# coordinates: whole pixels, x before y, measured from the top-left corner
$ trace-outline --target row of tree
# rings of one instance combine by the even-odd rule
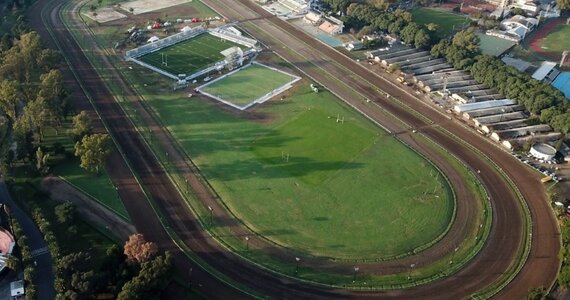
[[[325,0],[330,6],[345,13],[342,18],[346,25],[353,28],[355,30],[359,29],[368,32],[381,31],[400,36],[401,40],[407,44],[415,46],[417,48],[425,48],[430,46],[433,40],[432,33],[437,30],[437,25],[432,23],[425,26],[413,22],[411,13],[403,10],[397,9],[393,12],[386,11],[385,6],[381,5],[380,8],[371,4],[365,3],[350,3],[349,1]]]
[[[18,221],[11,213],[10,209],[5,209],[16,244],[19,248],[14,249],[12,253],[8,258],[6,262],[7,267],[15,271],[19,271],[21,267],[24,267],[24,279],[26,283],[26,295],[31,299],[35,299],[37,296],[37,289],[33,281],[33,279],[36,273],[34,267],[32,266],[34,259],[31,252],[28,239]],[[17,251],[19,253],[19,259]]]

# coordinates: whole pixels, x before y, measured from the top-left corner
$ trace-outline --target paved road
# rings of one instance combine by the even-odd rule
[[[47,245],[42,235],[32,220],[23,210],[19,208],[11,197],[4,182],[0,178],[0,203],[8,205],[11,210],[12,214],[20,224],[25,234],[28,238],[29,245],[37,265],[35,268],[37,272],[37,276],[34,280],[37,287],[38,299],[43,300],[51,300],[55,298],[54,279],[51,255],[47,249]]]
[[[275,276],[248,264],[226,251],[202,232],[178,194],[174,192],[174,188],[124,115],[78,48],[63,27],[56,13],[50,17],[48,26],[55,30],[57,39],[65,46],[62,50],[69,57],[87,92],[93,99],[136,172],[140,175],[141,181],[148,189],[149,193],[164,211],[168,212],[167,219],[186,244],[201,258],[217,270],[223,271],[225,275],[253,289],[278,298],[359,297],[397,296],[408,299],[412,295],[422,295],[426,290],[418,289],[384,294],[351,292],[344,290],[335,290],[303,284],[294,280]],[[442,144],[457,153],[474,167],[481,166],[481,170],[490,170],[482,174],[482,180],[486,182],[493,196],[496,210],[494,229],[490,239],[494,241],[495,247],[488,246],[470,269],[447,280],[428,286],[431,297],[459,298],[469,294],[474,289],[479,289],[502,272],[512,260],[521,241],[520,230],[521,222],[519,209],[511,194],[505,194],[504,180],[496,177],[479,157],[440,132],[426,128],[425,133],[436,139],[441,138]],[[163,248],[175,250],[165,236],[152,211],[141,196],[127,171],[124,171],[124,184],[120,186],[120,193],[128,199],[127,208],[138,229],[160,243]],[[192,273],[193,277],[203,282],[207,295],[216,298],[234,298],[242,296],[205,273]],[[535,226],[534,231],[545,234],[533,235],[533,239],[544,239],[545,250],[541,254],[544,262],[557,262],[553,249],[559,247],[554,238],[557,227]],[[416,116],[388,101],[384,102],[376,96],[372,98],[382,105],[392,110],[411,124],[422,125]],[[544,197],[538,197],[533,204],[543,210],[532,210],[545,218],[546,225],[553,220],[544,204],[539,206]],[[331,60],[324,56],[325,60],[316,61],[322,66],[317,68],[308,63],[306,68],[318,75]],[[543,282],[550,282],[553,277],[551,273],[552,268],[547,266],[545,273],[537,272]],[[524,180],[531,189],[536,184],[533,177]],[[190,263],[182,257],[177,256],[181,266],[187,267]],[[375,90],[363,86],[359,92],[373,94]],[[288,35],[272,27],[276,36],[287,38]],[[507,164],[510,158],[504,153],[496,153],[499,158],[504,158]],[[525,283],[537,283],[536,277],[531,276]],[[471,287],[463,291],[454,287],[467,285]],[[299,41],[295,41],[291,46],[299,45]],[[542,261],[537,257],[531,256],[538,262]],[[432,117],[430,111],[426,111],[427,116]],[[114,170],[121,164],[117,161]],[[519,169],[524,174],[529,170]],[[346,73],[336,75],[346,77]],[[43,5],[47,2],[39,0]],[[238,6],[236,1],[232,5]],[[311,43],[310,39],[304,43]],[[444,126],[443,122],[437,124]]]

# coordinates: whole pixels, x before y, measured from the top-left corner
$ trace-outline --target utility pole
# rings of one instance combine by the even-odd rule
[[[569,53],[570,55],[570,50],[565,50],[564,52],[563,50],[562,57],[560,63],[560,67],[562,68],[565,62],[566,58],[568,55]],[[570,21],[570,18],[569,19]]]

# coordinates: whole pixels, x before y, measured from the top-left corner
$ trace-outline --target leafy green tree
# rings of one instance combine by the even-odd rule
[[[11,80],[5,80],[0,83],[0,111],[2,111],[6,117],[12,121],[16,120],[18,112],[18,106],[20,102],[20,98],[19,85],[17,81]]]
[[[74,218],[75,214],[75,208],[71,202],[66,202],[61,204],[60,204],[55,207],[54,211],[58,222],[62,224],[71,224]]]
[[[560,114],[552,118],[551,122],[550,123],[553,128],[557,131],[562,132],[560,133],[566,134],[570,132],[570,112],[565,112],[567,113]]]
[[[439,25],[435,23],[428,23],[426,26],[426,29],[427,27],[428,31],[433,32],[437,31],[439,29]]]
[[[37,99],[26,104],[24,111],[21,117],[17,121],[15,125],[15,129],[20,132],[32,132],[36,134],[39,142],[43,141],[43,133],[45,128],[48,125],[51,118],[51,113],[49,109],[48,105],[43,97],[39,96]]]
[[[151,299],[161,299],[161,293],[171,280],[173,267],[172,262],[172,258],[169,252],[166,252],[165,255],[158,256],[151,260],[142,264],[141,269],[138,275],[124,285],[117,298],[117,299],[122,300]]]
[[[417,31],[414,38],[414,46],[419,49],[420,48],[425,48],[429,46],[430,44],[430,37],[428,33],[423,29],[421,29]]]
[[[13,45],[12,37],[7,33],[5,33],[0,39],[0,52],[4,52],[9,50]]]
[[[403,28],[400,34],[401,39],[407,44],[413,44],[416,34],[420,29],[419,25],[413,22],[412,22]]]
[[[434,58],[438,58],[445,57],[447,48],[451,46],[450,45],[449,42],[445,39],[441,40],[440,41],[440,42],[433,46],[430,52],[430,53]]]
[[[106,134],[93,134],[84,136],[81,141],[77,142],[75,145],[75,155],[79,157],[81,161],[80,166],[85,169],[89,171],[95,172],[99,175],[99,169],[103,164],[106,158],[110,154],[111,148],[110,141],[110,137]]]
[[[475,28],[469,28],[459,32],[453,37],[452,44],[453,45],[459,48],[464,49],[470,54],[472,55],[476,54],[480,52],[479,47],[479,42],[480,42],[479,38],[476,34]]]
[[[566,265],[563,265],[558,275],[558,282],[562,287],[567,289],[570,288],[570,266]]]
[[[570,0],[556,0],[557,6],[560,10],[570,10]]]
[[[73,122],[72,133],[74,137],[76,140],[80,140],[86,135],[90,133],[92,129],[91,125],[91,121],[86,111],[81,111],[80,113],[73,117]]]
[[[540,287],[536,288],[531,288],[530,287],[528,296],[525,298],[528,300],[541,300],[546,299],[546,292],[544,288]]]

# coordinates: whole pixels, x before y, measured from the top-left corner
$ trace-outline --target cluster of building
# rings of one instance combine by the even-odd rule
[[[507,99],[497,91],[478,83],[468,72],[461,70],[455,70],[444,58],[434,59],[429,52],[398,45],[390,48],[384,48],[368,52],[368,58],[377,62],[387,69],[396,64],[400,70],[400,81],[409,84],[414,84],[419,89],[427,93],[434,93],[439,94],[454,102],[453,110],[456,114],[476,128],[480,133],[484,134],[509,149],[516,149],[527,143],[547,142],[559,139],[563,135],[552,131],[551,126],[544,124],[531,124],[529,120],[530,115],[522,105],[518,105],[515,100]],[[537,70],[541,74],[550,74],[549,67]]]
[[[535,18],[529,17],[525,17],[520,15],[516,15],[512,17],[504,20],[500,23],[500,29],[495,29],[487,30],[486,33],[487,35],[494,36],[518,43],[526,37],[528,33],[532,32],[537,26],[539,21]]]
[[[330,16],[326,16],[320,12],[311,10],[306,14],[304,15],[303,19],[305,22],[318,27],[321,31],[330,35],[334,35],[341,34],[344,29],[344,23],[340,20],[334,17]]]

